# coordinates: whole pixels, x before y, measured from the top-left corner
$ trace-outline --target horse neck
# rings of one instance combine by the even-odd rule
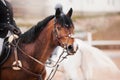
[[[26,54],[31,56],[45,64],[46,61],[49,57],[56,46],[54,43],[53,38],[52,34],[51,36],[54,26],[54,20],[53,20],[49,22],[46,26],[38,35],[38,36],[34,42],[28,44],[22,43],[20,47],[21,47],[22,51],[23,49]],[[40,66],[42,65],[34,61],[29,58],[30,62],[27,62],[28,60],[27,61],[25,57],[25,60],[23,57],[22,60],[24,59],[24,62],[26,61],[29,66],[30,65],[32,64],[32,66],[30,66],[30,69],[33,71],[40,73],[40,71],[42,71],[44,67],[45,66]]]
[[[54,20],[53,20],[51,21],[50,21],[46,27],[39,35],[35,42],[36,46],[35,51],[36,51],[35,56],[39,56],[39,58],[38,59],[44,63],[46,62],[46,61],[49,57],[56,46],[54,43],[52,33],[54,26]]]

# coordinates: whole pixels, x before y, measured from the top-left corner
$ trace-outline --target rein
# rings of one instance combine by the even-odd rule
[[[49,65],[49,66],[47,65],[47,63],[43,63],[42,62],[31,56],[26,54],[23,50],[17,45],[16,47],[26,56],[35,61],[36,63],[41,64],[42,66],[48,67],[48,68],[52,68],[51,72],[48,77],[47,80],[52,80],[53,77],[53,78],[59,66],[59,63],[61,63],[69,54],[62,58],[62,56],[65,52],[68,52],[64,47],[62,52],[61,55],[59,56],[59,58],[56,63],[53,65],[52,66]],[[41,77],[42,74],[45,71],[45,69],[42,72],[41,74],[37,74],[31,71],[26,69],[25,68],[21,67],[18,65],[17,66],[20,67],[22,70],[26,71],[28,73],[37,77]],[[61,59],[62,58],[62,59]],[[41,79],[42,79],[42,78]]]
[[[72,38],[72,36],[70,32],[70,30],[68,34],[63,34],[65,35],[59,36],[59,35],[56,24],[57,22],[55,18],[54,23],[55,21],[54,25],[54,29],[53,32],[55,36],[55,40],[58,42],[59,46],[64,46],[62,47],[67,49],[67,46],[70,38]],[[67,39],[66,43],[62,43],[62,41],[60,39],[64,37],[67,37]]]
[[[38,78],[41,80],[42,80],[42,75],[41,77],[42,73],[46,70],[44,69],[43,69],[41,74],[37,74],[27,69],[19,64],[20,59],[19,61],[18,56],[17,49],[21,51],[21,53],[28,57],[32,60],[41,65],[49,68],[52,68],[52,70],[47,79],[47,80],[51,80],[54,76],[59,66],[59,63],[63,61],[65,58],[64,56],[64,59],[63,57],[61,61],[61,58],[64,53],[65,52],[69,52],[64,48],[63,47],[63,51],[59,57],[59,58],[55,64],[51,66],[46,64],[47,63],[44,63],[29,55],[25,52],[18,46],[20,39],[18,39],[17,43],[15,40],[15,43],[11,43],[11,44],[14,48],[14,52],[15,60],[16,63],[14,65],[7,67],[2,67],[2,69],[11,68],[12,70],[13,67],[17,67],[29,74]],[[66,55],[67,58],[68,55]]]
[[[38,64],[40,64],[46,67],[48,67],[48,68],[52,68],[52,70],[48,77],[47,80],[51,80],[54,76],[59,66],[59,63],[61,63],[69,54],[62,58],[62,56],[65,52],[69,52],[64,47],[62,52],[61,55],[59,56],[59,58],[55,64],[51,66],[49,65],[49,66],[47,65],[47,63],[43,63],[42,62],[36,59],[37,59],[29,55],[27,55],[18,45],[17,47],[26,56],[38,63]],[[20,68],[22,68],[23,70],[33,75],[34,75],[38,77],[41,75],[34,73],[33,72],[29,71],[26,69],[21,67]],[[45,69],[43,70],[44,71]],[[44,73],[42,72],[42,73]],[[62,59],[61,58],[62,58]],[[41,74],[42,75],[42,74]]]
[[[42,64],[43,65],[43,63],[41,61],[39,61],[31,56],[26,54],[18,45],[18,43],[19,43],[20,39],[18,39],[18,41],[15,40],[15,36],[13,40],[15,43],[11,42],[10,45],[14,47],[14,57],[15,57],[15,61],[13,63],[15,62],[15,64],[12,64],[11,66],[8,66],[7,67],[5,66],[5,67],[1,67],[1,69],[6,69],[6,68],[9,68],[14,70],[13,68],[15,67],[17,67],[17,70],[20,70],[20,69],[26,72],[27,73],[35,77],[37,77],[39,80],[42,80],[42,76],[41,76],[45,69],[42,72],[41,74],[37,74],[23,67],[23,66],[21,66],[22,63],[21,63],[21,61],[18,59],[18,53],[17,53],[17,49],[20,50],[25,55],[32,59],[32,60],[36,60],[35,62],[37,62],[38,63],[39,62],[39,64]],[[19,61],[20,61],[20,62]],[[20,63],[21,63],[21,64]]]

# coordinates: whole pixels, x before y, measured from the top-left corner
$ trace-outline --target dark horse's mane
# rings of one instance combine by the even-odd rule
[[[52,16],[50,16],[46,18],[42,21],[37,23],[38,24],[34,26],[29,30],[20,36],[22,43],[29,43],[34,42],[36,38],[37,38],[39,34],[46,26],[49,21],[55,17],[53,14]],[[72,20],[70,18],[63,14],[64,15],[62,15],[57,19],[57,23],[58,23],[67,28],[68,28],[72,27],[70,26],[73,25]]]
[[[49,21],[54,18],[54,15],[50,16],[46,18],[42,21],[38,22],[37,25],[34,26],[29,30],[20,36],[20,38],[23,44],[24,43],[30,43],[34,41],[37,37],[40,32],[44,29]]]

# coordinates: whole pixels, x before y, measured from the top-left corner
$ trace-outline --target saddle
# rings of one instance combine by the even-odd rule
[[[5,37],[3,44],[1,53],[0,60],[0,65],[4,64],[4,63],[8,58],[11,52],[11,47],[8,41],[8,36],[6,39]]]

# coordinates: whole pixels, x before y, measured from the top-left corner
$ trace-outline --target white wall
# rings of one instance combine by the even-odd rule
[[[13,6],[16,7],[22,7],[22,9],[24,13],[25,16],[39,16],[44,17],[49,15],[52,14],[52,15],[55,14],[55,10],[54,8],[57,3],[61,3],[63,5],[63,9],[66,14],[68,10],[72,7],[74,11],[86,12],[90,11],[91,12],[111,12],[120,11],[120,0],[11,0],[11,3],[13,3]]]
[[[49,3],[50,7],[48,8],[53,8],[53,5],[54,7],[56,3],[61,3],[63,6],[65,11],[69,9],[71,7],[76,11],[92,12],[116,12],[120,11],[120,0],[49,0]]]

